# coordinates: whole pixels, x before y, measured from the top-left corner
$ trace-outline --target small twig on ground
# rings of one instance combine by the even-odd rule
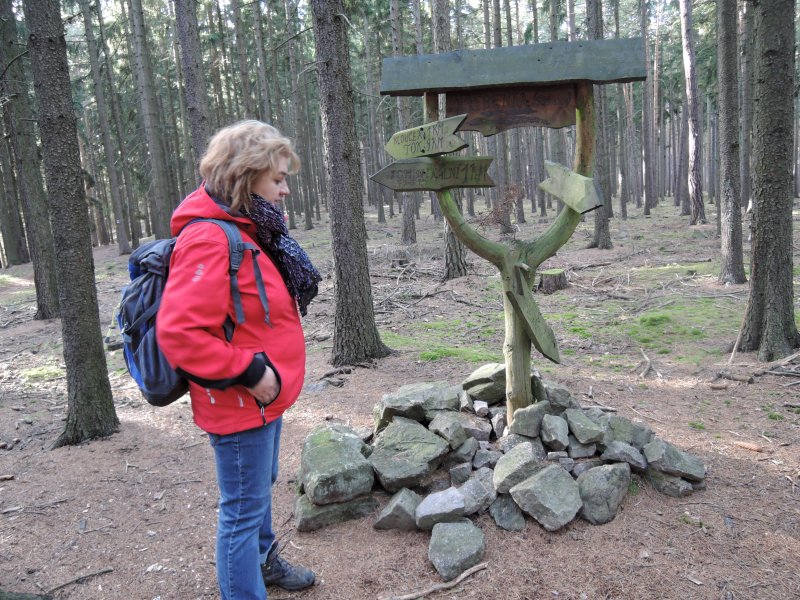
[[[640,346],[640,352],[644,359],[644,367],[638,376],[643,379],[648,373],[651,369],[656,375],[660,379],[664,379],[661,373],[653,367],[651,359],[645,354],[644,350]]]
[[[423,597],[432,593],[449,589],[454,587],[460,583],[466,578],[475,573],[486,568],[489,564],[485,562],[477,565],[465,571],[458,577],[452,581],[441,584],[437,584],[423,591],[415,592],[400,596],[392,596],[384,597],[380,600],[413,600]]]
[[[596,407],[605,412],[617,412],[616,408],[604,405],[595,400],[590,396],[589,401],[593,403]]]
[[[54,587],[47,591],[48,595],[56,591],[74,583],[82,583],[88,579],[94,577],[112,572],[114,568],[108,567],[98,571],[77,577],[71,580]]]
[[[717,378],[726,379],[733,381],[743,382],[750,384],[754,383],[754,379],[753,376],[749,376],[733,374],[723,371],[717,372]]]
[[[649,416],[643,413],[632,407],[631,408],[632,411],[647,419],[666,425],[667,423],[655,417],[651,416]]]

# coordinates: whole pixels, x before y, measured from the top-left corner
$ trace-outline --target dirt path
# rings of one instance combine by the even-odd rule
[[[763,369],[752,355],[737,355],[732,366],[726,365],[747,297],[747,286],[719,286],[715,281],[716,243],[711,225],[691,229],[665,205],[652,217],[612,221],[613,251],[584,250],[593,222],[582,223],[569,245],[544,266],[569,268],[570,289],[537,299],[558,340],[564,364],[553,366],[537,355],[534,360],[544,376],[568,386],[586,406],[597,402],[648,424],[660,436],[702,457],[709,468],[706,490],[684,499],[666,498],[638,479],[616,520],[598,528],[578,519],[559,532],[549,534],[530,519],[524,532],[512,534],[497,529],[487,514],[476,520],[486,534],[488,567],[449,592],[463,598],[769,599],[800,598],[800,416],[799,377],[760,375],[751,384],[715,377],[721,371],[744,377]],[[36,593],[53,590],[55,598],[173,600],[217,597],[213,565],[216,492],[211,451],[203,434],[194,426],[185,400],[163,410],[146,406],[125,373],[119,352],[107,356],[121,430],[111,438],[72,448],[48,450],[63,425],[66,397],[59,322],[33,322],[34,294],[30,265],[0,271],[0,446],[0,542],[0,590]],[[440,285],[442,228],[429,217],[418,223],[419,244],[411,250],[411,265],[403,270],[391,269],[390,261],[399,245],[399,217],[387,225],[368,224],[373,293],[382,337],[397,353],[373,366],[330,376],[341,388],[319,381],[329,370],[333,312],[331,279],[327,279],[304,324],[308,341],[307,387],[296,406],[286,414],[274,520],[290,558],[314,567],[319,585],[290,597],[301,599],[367,599],[424,589],[440,581],[427,559],[428,533],[375,532],[369,518],[302,535],[292,530],[294,479],[305,434],[327,418],[370,427],[372,407],[384,393],[411,381],[460,380],[482,363],[501,359],[503,329],[500,282],[487,264],[471,256],[469,277]],[[102,321],[108,323],[126,275],[126,258],[105,247],[95,251]],[[325,274],[332,271],[327,223],[309,232],[295,232]],[[536,219],[517,234],[526,239],[547,227]],[[271,589],[270,598],[288,598],[290,594]]]

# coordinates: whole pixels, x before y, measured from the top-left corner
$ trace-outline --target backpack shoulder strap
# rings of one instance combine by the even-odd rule
[[[231,293],[233,300],[236,319],[236,323],[245,323],[245,317],[242,305],[238,282],[238,273],[242,264],[245,250],[252,252],[255,278],[260,300],[265,313],[265,322],[269,324],[269,312],[267,296],[261,272],[256,258],[260,252],[259,248],[253,244],[243,242],[239,228],[235,223],[224,220],[209,218],[198,218],[190,221],[184,228],[196,222],[212,222],[222,228],[226,235],[229,245],[229,272],[231,283]],[[232,333],[228,335],[226,330],[226,336],[230,340]]]

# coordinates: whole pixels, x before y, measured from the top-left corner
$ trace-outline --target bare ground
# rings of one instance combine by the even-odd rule
[[[587,406],[595,402],[647,423],[660,436],[703,458],[709,469],[706,490],[679,500],[658,493],[638,479],[616,519],[603,527],[580,520],[550,534],[529,519],[524,533],[508,533],[497,529],[487,514],[476,520],[486,534],[488,567],[440,596],[505,599],[787,599],[800,597],[800,374],[759,374],[752,384],[716,376],[722,371],[741,378],[770,369],[788,371],[795,363],[767,368],[745,353],[727,365],[747,296],[747,286],[721,286],[715,282],[716,240],[713,225],[689,228],[673,207],[662,205],[653,217],[611,222],[615,249],[584,250],[592,227],[590,215],[568,245],[544,266],[569,268],[570,288],[547,297],[538,295],[543,314],[553,324],[564,364],[551,365],[538,355],[533,359],[545,376],[567,385]],[[146,405],[122,368],[119,352],[107,355],[121,431],[105,440],[57,450],[49,449],[63,426],[66,392],[58,321],[34,321],[34,293],[30,265],[0,271],[0,591],[52,593],[55,598],[173,600],[217,597],[213,561],[216,491],[212,455],[184,400],[164,410]],[[367,518],[311,533],[296,533],[291,510],[302,439],[316,425],[328,419],[371,426],[371,410],[382,394],[413,381],[460,381],[483,361],[500,359],[503,333],[500,288],[491,266],[470,255],[470,276],[440,285],[442,226],[429,217],[418,222],[419,243],[410,250],[411,265],[391,268],[399,248],[399,217],[387,225],[369,224],[373,294],[381,333],[398,352],[370,366],[326,376],[342,387],[321,380],[331,370],[332,280],[326,281],[305,322],[308,343],[307,388],[285,418],[274,521],[290,559],[314,567],[318,585],[305,592],[291,594],[270,588],[270,598],[365,599],[407,594],[441,582],[427,558],[428,533],[376,532]],[[126,274],[126,257],[118,257],[113,247],[94,250],[103,324],[109,322]],[[327,274],[331,270],[329,232],[325,222],[297,236]],[[516,235],[529,240],[547,226],[536,217]]]

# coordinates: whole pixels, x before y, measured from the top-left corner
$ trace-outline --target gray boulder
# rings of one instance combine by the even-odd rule
[[[555,465],[550,465],[512,488],[510,494],[519,507],[526,513],[535,519],[548,531],[556,531],[571,521],[579,511],[582,505],[578,484],[562,467]]]
[[[570,430],[580,443],[584,444],[588,444],[601,441],[606,430],[589,419],[580,409],[568,409],[563,412],[569,424]]]
[[[452,580],[468,569],[480,563],[485,553],[484,534],[479,528],[468,522],[458,523],[439,523],[433,527],[428,554],[429,559],[441,577],[446,581]]]
[[[640,452],[632,445],[619,441],[612,441],[606,448],[600,458],[603,460],[611,462],[623,462],[629,464],[632,469],[639,471],[644,471],[647,467],[647,462]]]
[[[545,414],[553,414],[553,410],[548,402],[544,401],[536,403],[524,408],[517,409],[514,413],[512,422],[509,426],[510,433],[521,435],[534,438],[539,437],[542,420]]]
[[[489,414],[489,405],[484,401],[478,400],[473,401],[473,407],[475,414],[481,417],[487,417]]]
[[[489,508],[489,511],[497,526],[508,531],[522,531],[525,527],[525,520],[521,510],[510,496],[506,495],[499,495]]]
[[[472,399],[466,391],[462,390],[459,393],[459,411],[466,412],[474,412],[474,407]]]
[[[568,451],[569,457],[575,459],[592,457],[597,451],[597,446],[595,443],[587,444],[581,444],[573,435],[569,435],[568,439],[569,439]]]
[[[447,442],[418,423],[401,417],[395,417],[394,421],[378,436],[369,460],[382,486],[389,492],[395,492],[404,487],[416,487],[422,479],[436,468],[449,449]]]
[[[369,448],[356,433],[343,426],[330,426],[324,425],[314,429],[305,439],[301,455],[301,463],[300,478],[305,492],[314,504],[320,505],[347,501],[370,492],[375,481],[372,466],[364,455],[369,453]]]
[[[432,529],[435,524],[445,522],[455,522],[465,515],[465,500],[463,495],[456,487],[451,487],[443,491],[431,494],[423,499],[416,507],[415,516],[416,525],[419,529],[428,530]]]
[[[690,495],[694,490],[692,483],[678,477],[664,473],[653,468],[648,468],[647,472],[648,478],[655,489],[661,493],[673,497],[684,497]]]
[[[576,461],[572,469],[572,475],[577,478],[583,473],[593,468],[600,466],[604,464],[600,459],[596,458],[593,459]]]
[[[465,462],[456,465],[450,468],[449,472],[451,483],[454,485],[458,485],[462,484],[468,480],[472,472],[472,464],[469,462]]]
[[[376,529],[396,529],[406,531],[412,531],[417,529],[416,524],[416,509],[421,501],[421,497],[413,491],[403,488],[393,496],[381,512],[372,526]]]
[[[476,470],[484,467],[493,468],[497,462],[503,455],[503,453],[499,451],[487,449],[479,449],[476,453],[473,459],[473,466]]]
[[[479,441],[489,441],[492,430],[492,426],[489,421],[472,414],[463,413],[454,413],[454,418],[459,422],[466,432],[468,436],[472,437]]]
[[[466,441],[448,455],[446,459],[446,464],[449,466],[455,466],[455,465],[467,462],[471,463],[474,456],[480,446],[478,441],[473,437],[468,437]]]
[[[619,507],[626,496],[631,479],[631,473],[630,466],[626,463],[611,464],[590,469],[579,476],[577,482],[583,506],[580,513],[583,518],[595,525],[607,523],[614,519]]]
[[[571,392],[565,387],[550,381],[543,381],[542,384],[544,388],[547,399],[551,406],[555,414],[561,414],[564,410],[573,408],[574,409],[581,408],[576,399],[572,396]]]
[[[517,445],[527,442],[532,444],[534,453],[536,455],[542,460],[546,459],[547,452],[544,448],[540,438],[533,438],[512,433],[502,437],[497,440],[497,445],[503,453],[507,453]]]
[[[506,378],[505,377],[505,365],[502,363],[489,363],[478,368],[471,375],[466,378],[462,384],[463,389],[468,392],[473,399],[486,402],[491,405],[502,401],[505,397]]]
[[[448,411],[441,411],[435,417],[428,426],[429,430],[437,434],[446,440],[452,449],[458,448],[461,444],[467,440],[468,435],[457,416],[460,413]]]
[[[417,383],[402,386],[394,392],[384,395],[375,410],[376,426],[376,431],[382,430],[397,416],[408,418],[419,422],[426,420],[426,412],[434,410],[458,410],[460,387],[451,385],[445,381]]]
[[[371,496],[363,496],[346,502],[329,504],[321,506],[312,503],[306,494],[302,494],[296,502],[294,512],[295,524],[298,531],[313,531],[333,524],[365,517],[373,513],[379,506],[378,500]]]
[[[705,467],[700,459],[681,450],[666,441],[657,438],[644,447],[644,455],[650,466],[659,471],[695,482],[703,480],[706,474]]]
[[[641,451],[645,446],[653,440],[654,436],[654,432],[646,425],[642,423],[632,421],[625,417],[617,415],[606,416],[605,422],[607,426],[602,443],[606,447],[610,445],[613,441],[619,441],[631,445]]]
[[[574,459],[567,457],[563,457],[558,459],[559,464],[565,471],[571,472],[574,467],[575,462]]]
[[[503,406],[503,410],[498,411],[492,415],[490,420],[495,437],[498,438],[502,437],[507,426],[507,416],[504,404]]]
[[[610,416],[604,411],[598,407],[595,406],[584,409],[584,414],[594,422],[599,425],[605,426]]]
[[[492,477],[493,473],[491,469],[484,467],[474,472],[472,476],[462,485],[458,488],[465,499],[465,516],[485,511],[495,499],[497,495],[492,482]]]
[[[508,493],[514,486],[533,475],[541,466],[541,458],[534,451],[532,444],[525,442],[516,446],[498,460],[493,473],[493,487],[500,494]]]
[[[543,443],[554,450],[559,451],[566,449],[569,444],[569,435],[567,422],[559,416],[545,414],[541,426],[540,436]]]

